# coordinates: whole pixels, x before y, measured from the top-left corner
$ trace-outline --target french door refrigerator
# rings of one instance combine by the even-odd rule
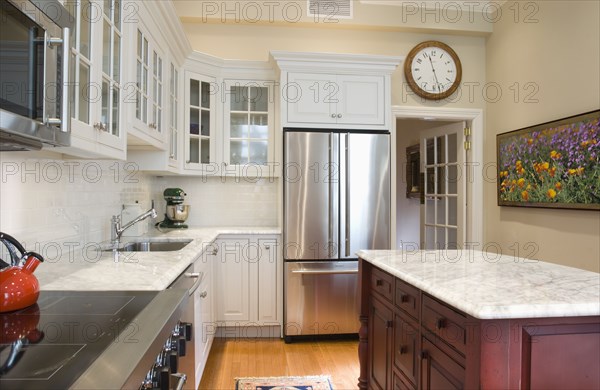
[[[356,252],[361,249],[390,249],[390,136],[388,132],[366,131],[342,131],[294,129],[284,129],[284,213],[283,217],[284,265],[284,337],[287,343],[298,336],[357,334],[359,328],[357,292],[358,276],[358,264]]]

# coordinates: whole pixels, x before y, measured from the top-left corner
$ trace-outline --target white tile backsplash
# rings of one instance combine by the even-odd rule
[[[39,251],[44,256],[51,256],[58,246],[63,252],[74,245],[83,245],[90,242],[100,242],[110,238],[110,216],[120,212],[122,204],[137,200],[145,207],[150,207],[153,177],[138,171],[128,178],[125,162],[94,160],[58,160],[51,158],[38,157],[39,153],[27,152],[2,152],[0,158],[2,170],[0,193],[0,230],[12,235],[26,245],[26,249]]]
[[[70,247],[108,240],[110,236],[110,216],[119,214],[123,204],[139,201],[143,210],[148,209],[153,198],[159,215],[157,219],[146,221],[151,225],[164,219],[165,202],[162,193],[166,187],[181,187],[187,194],[186,201],[191,207],[187,223],[192,226],[240,226],[274,227],[278,222],[278,179],[262,179],[256,182],[243,181],[236,182],[234,178],[206,178],[186,176],[173,176],[157,177],[141,172],[130,173],[127,162],[107,160],[54,160],[53,155],[40,152],[1,152],[0,157],[1,168],[0,193],[0,231],[10,234],[26,245],[26,249],[39,251],[43,256],[54,256],[54,251],[66,251]]]
[[[187,224],[200,227],[213,226],[244,226],[273,227],[278,225],[278,179],[261,179],[255,182],[242,180],[236,182],[235,178],[175,176],[156,177],[154,185],[158,190],[155,198],[163,203],[159,209],[164,211],[164,201],[162,201],[162,191],[169,187],[177,187],[183,189],[187,195],[185,203],[191,205]]]

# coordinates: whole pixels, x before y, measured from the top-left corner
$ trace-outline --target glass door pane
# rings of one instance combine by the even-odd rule
[[[426,249],[454,249],[463,244],[459,234],[462,230],[463,212],[462,201],[463,193],[461,173],[463,156],[460,132],[463,126],[462,122],[437,129],[424,132],[426,136],[422,137],[423,170],[426,174],[425,185],[425,200],[423,208],[423,242]]]
[[[268,140],[269,136],[268,117],[269,88],[260,86],[256,83],[252,82],[245,85],[238,83],[230,86],[228,91],[229,103],[229,164],[238,165],[251,164],[266,165],[268,161]]]
[[[189,119],[189,126],[187,130],[187,138],[189,139],[190,155],[187,164],[209,164],[214,157],[212,149],[213,145],[211,122],[214,118],[211,118],[211,87],[209,82],[203,81],[197,79],[189,78],[187,82],[188,86],[188,98],[189,104],[187,108]],[[173,133],[177,134],[176,125],[173,129]],[[173,94],[172,99],[177,102],[176,96]],[[176,82],[173,86],[173,90],[176,91]]]

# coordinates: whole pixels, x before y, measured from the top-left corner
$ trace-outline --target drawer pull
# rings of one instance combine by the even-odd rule
[[[381,279],[376,279],[376,286],[383,286],[383,280]]]
[[[420,355],[421,357],[421,359],[428,359],[429,357],[429,355],[427,351],[426,350],[422,350]]]
[[[409,301],[409,295],[405,294],[402,294],[400,297],[400,302],[403,303],[408,303]]]
[[[400,347],[399,351],[400,355],[406,354],[408,351],[408,350],[407,346],[404,346],[404,345]]]
[[[392,328],[393,326],[393,322],[392,320],[388,320],[387,322],[386,320],[386,328]]]
[[[435,327],[438,330],[440,330],[446,327],[446,319],[442,318],[440,318],[436,320]]]

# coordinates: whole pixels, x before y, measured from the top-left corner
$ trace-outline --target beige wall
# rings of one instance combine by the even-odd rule
[[[485,38],[481,37],[417,33],[375,30],[355,30],[339,28],[299,27],[292,24],[283,26],[279,25],[238,25],[231,23],[198,23],[184,23],[185,31],[194,50],[226,59],[233,59],[267,61],[271,50],[310,52],[356,53],[401,56],[407,55],[411,48],[423,41],[433,39],[442,41],[452,47],[461,59],[463,70],[463,82],[472,83],[470,88],[465,88],[461,93],[441,102],[427,102],[417,97],[403,85],[404,79],[401,65],[392,77],[392,105],[419,105],[481,108],[485,107],[482,91],[485,74]]]
[[[494,82],[502,86],[503,95],[500,101],[487,103],[486,116],[486,139],[485,154],[487,162],[495,162],[495,135],[500,133],[600,108],[600,3],[596,1],[539,1],[534,23],[515,23],[510,12],[512,1],[505,4],[504,15],[510,15],[494,25],[494,33],[488,38],[486,59],[488,83]],[[485,237],[487,242],[497,242],[510,254],[509,246],[519,244],[522,256],[528,257],[524,246],[531,241],[538,249],[535,258],[600,272],[600,213],[596,211],[512,208],[496,206],[496,183],[488,183],[485,188]],[[535,90],[523,88],[527,82],[539,89],[534,96],[537,102],[526,103],[524,94]],[[507,88],[515,83],[519,83],[521,93],[516,102],[512,91]]]

